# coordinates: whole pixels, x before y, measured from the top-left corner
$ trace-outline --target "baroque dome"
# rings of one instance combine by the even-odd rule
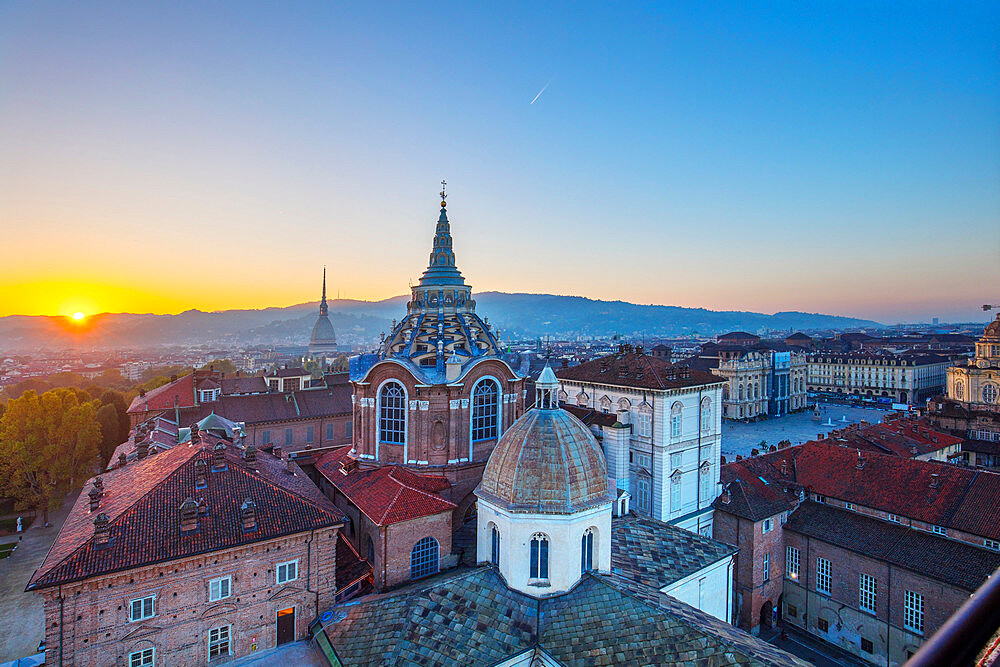
[[[1000,339],[1000,314],[998,314],[997,318],[988,324],[984,330],[983,339]]]
[[[518,419],[501,437],[486,466],[477,495],[492,504],[516,513],[571,514],[612,501],[603,452],[587,426],[556,404],[553,408],[534,407]]]

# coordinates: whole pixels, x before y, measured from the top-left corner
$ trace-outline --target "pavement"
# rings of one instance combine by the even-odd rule
[[[24,591],[25,587],[36,569],[40,566],[80,492],[74,492],[65,499],[62,507],[49,515],[50,527],[43,527],[41,512],[35,521],[22,535],[19,545],[7,559],[0,559],[0,663],[35,654],[44,635],[45,618],[43,597],[37,593]],[[0,538],[2,542],[17,541],[17,534]]]
[[[775,646],[804,660],[818,667],[872,667],[869,663],[849,653],[838,647],[830,645],[795,627],[786,625],[773,630],[768,633],[762,631],[760,638]]]
[[[326,667],[327,663],[321,656],[319,651],[314,647],[312,641],[302,641],[292,642],[248,656],[242,658],[228,664],[232,667],[268,667],[277,665],[301,667]]]

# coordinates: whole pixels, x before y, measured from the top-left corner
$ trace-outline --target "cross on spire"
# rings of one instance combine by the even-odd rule
[[[446,184],[447,186],[446,180],[441,180],[442,189],[440,193],[441,199],[441,206],[445,208],[447,195],[446,192]]]

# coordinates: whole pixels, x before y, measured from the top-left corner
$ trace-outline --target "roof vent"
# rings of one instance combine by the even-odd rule
[[[94,525],[95,545],[99,548],[106,547],[109,543],[110,539],[109,530],[109,519],[106,513],[101,512],[94,520]]]
[[[212,458],[212,471],[221,471],[226,469],[226,444],[220,441],[213,449]]]
[[[353,458],[345,458],[341,463],[341,473],[345,475],[350,473],[358,468],[358,461]]]
[[[295,475],[295,463],[291,456],[290,452],[286,458],[286,471],[291,474]]]
[[[149,452],[149,441],[144,438],[136,443],[136,447],[137,459],[141,460],[147,457]]]
[[[103,479],[99,476],[94,478],[94,486],[103,496],[104,487],[103,483]]]
[[[192,497],[187,497],[179,507],[180,528],[182,533],[196,531],[198,528],[198,504]]]
[[[256,530],[256,506],[254,502],[248,498],[243,503],[241,507],[240,512],[242,527],[245,532],[252,532]]]
[[[860,449],[857,450],[858,459],[856,465],[856,469],[860,470],[864,468],[865,464],[865,460],[862,455]]]
[[[273,455],[277,458],[282,458],[282,447],[278,445],[274,445],[276,446],[273,446],[272,451]]]
[[[690,368],[687,366],[681,366],[680,371],[680,379],[690,379]]]
[[[102,496],[102,492],[95,486],[88,492],[89,504],[89,508],[90,512],[96,511],[99,507],[100,499]]]
[[[190,444],[193,445],[197,443],[200,439],[200,429],[198,423],[193,423],[190,428]]]
[[[930,488],[936,489],[940,487],[940,481],[939,474],[935,473],[932,473],[931,476]]]
[[[729,484],[726,484],[723,489],[723,491],[720,497],[720,503],[728,505],[731,501],[731,495],[730,491]]]
[[[244,456],[246,463],[256,463],[257,451],[255,445],[251,444],[245,448],[244,452]]]
[[[122,452],[119,454],[118,461],[118,467],[121,468],[125,466],[127,462],[127,458],[126,453]]]
[[[199,458],[194,462],[195,478],[195,488],[203,488],[207,486],[206,470],[207,464],[205,460]]]

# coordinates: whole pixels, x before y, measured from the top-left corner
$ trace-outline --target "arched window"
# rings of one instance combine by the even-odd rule
[[[581,392],[577,394],[576,398],[578,406],[586,406],[589,400],[589,396],[585,392],[581,391]]]
[[[610,413],[611,409],[611,400],[607,396],[603,396],[599,402],[601,411],[605,413]]]
[[[482,380],[475,387],[473,391],[472,418],[472,441],[495,439],[498,437],[499,423],[499,388],[496,382],[492,380]]]
[[[491,524],[491,563],[496,566],[500,566],[499,565],[501,538],[500,532],[495,524]]]
[[[424,537],[416,543],[411,551],[411,579],[416,579],[437,573],[439,569],[439,546],[437,540],[432,537]]]
[[[594,528],[588,528],[581,537],[581,574],[593,569]]]
[[[724,401],[729,400],[730,396],[729,387],[729,385],[727,384],[723,386],[722,394],[722,398]]]
[[[998,385],[988,382],[982,386],[982,398],[985,403],[996,403],[998,396]]]
[[[701,407],[701,430],[704,432],[711,432],[713,424],[711,398],[705,397],[702,402]]]
[[[537,533],[532,536],[530,544],[530,552],[529,579],[549,579],[549,539],[545,534]]]
[[[738,393],[738,399],[743,401],[744,397],[744,387],[741,383],[739,386]]]
[[[706,461],[700,468],[699,473],[699,482],[701,486],[700,491],[700,502],[712,501],[715,497],[712,497],[712,470],[710,462]]]
[[[379,441],[384,443],[399,444],[405,443],[406,437],[406,396],[404,388],[397,382],[388,382],[382,388],[379,395]]]
[[[670,431],[670,436],[673,438],[677,438],[681,436],[682,428],[682,404],[678,401],[673,404],[671,408]]]
[[[958,400],[964,400],[964,384],[961,380],[955,381],[955,398]]]

